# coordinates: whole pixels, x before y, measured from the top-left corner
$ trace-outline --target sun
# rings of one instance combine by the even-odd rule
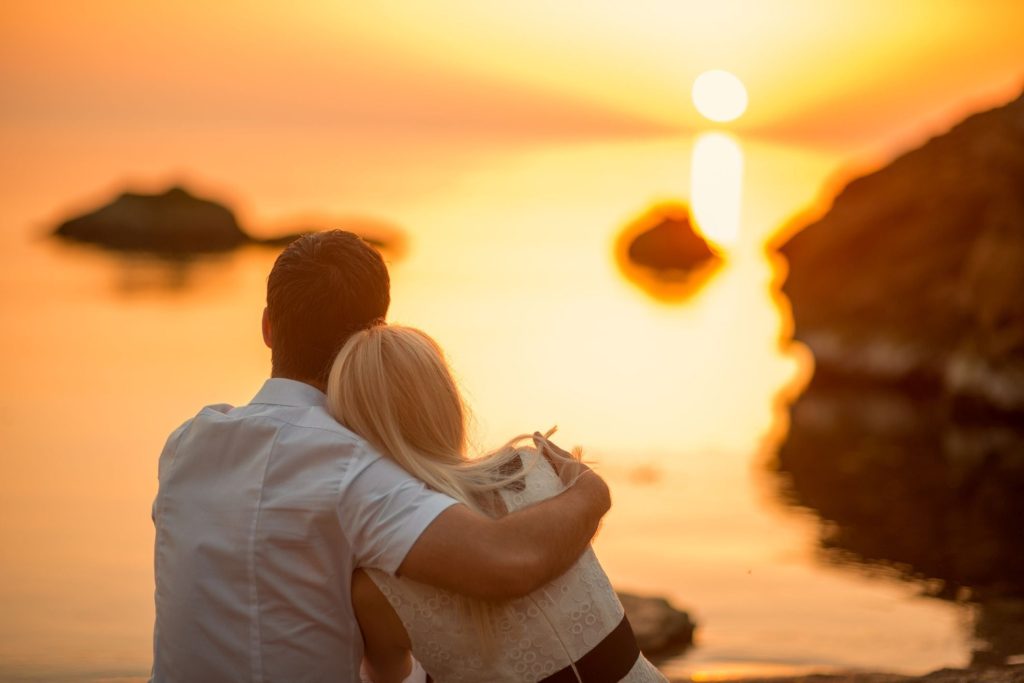
[[[695,79],[692,88],[692,99],[696,108],[704,117],[717,122],[728,122],[736,119],[745,112],[748,102],[748,97],[745,85],[733,74],[723,70],[710,70],[702,73]]]

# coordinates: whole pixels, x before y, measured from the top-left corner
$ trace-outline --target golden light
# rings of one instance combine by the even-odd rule
[[[693,149],[691,167],[691,207],[697,228],[709,241],[719,248],[735,246],[739,237],[741,221],[742,180],[744,163],[742,151],[737,140],[728,134],[717,132],[707,132],[698,136]]]
[[[699,75],[694,81],[691,94],[694,105],[703,116],[713,121],[724,122],[735,120],[745,112],[748,102],[748,97],[745,85],[733,74],[723,70],[709,70]]]

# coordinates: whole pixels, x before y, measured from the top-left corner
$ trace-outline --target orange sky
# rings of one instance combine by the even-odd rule
[[[329,127],[422,131],[424,135],[465,134],[543,136],[643,134],[704,126],[689,100],[689,84],[703,69],[724,68],[734,72],[749,86],[750,110],[733,128],[767,137],[849,145],[920,134],[919,126],[939,125],[969,110],[1009,99],[1024,83],[1024,3],[1013,0],[819,0],[686,2],[680,0],[570,3],[437,0],[431,2],[345,3],[329,0],[299,2],[71,0],[41,2],[7,0],[0,11],[0,123],[8,135],[23,126],[100,127],[222,126]]]

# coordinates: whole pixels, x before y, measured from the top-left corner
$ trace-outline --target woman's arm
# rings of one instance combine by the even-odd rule
[[[495,520],[476,513],[462,505],[455,505],[442,512],[426,529],[409,551],[399,569],[399,575],[471,597],[488,600],[504,600],[524,596],[565,572],[588,546],[611,502],[608,488],[601,478],[583,464],[576,463],[566,469],[560,465],[554,466],[561,478],[573,484],[558,495]]]
[[[355,570],[352,580],[352,602],[364,641],[364,666],[373,683],[402,683],[412,671],[411,642],[405,629],[393,608],[370,577],[362,570]]]

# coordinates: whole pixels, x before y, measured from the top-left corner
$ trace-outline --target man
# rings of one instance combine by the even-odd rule
[[[357,681],[363,645],[350,600],[351,575],[355,566],[374,567],[484,600],[523,596],[567,570],[587,546],[611,500],[603,480],[589,471],[561,495],[494,521],[426,487],[332,419],[324,408],[326,378],[335,354],[351,334],[385,317],[389,303],[389,276],[380,255],[353,234],[334,231],[304,236],[285,248],[269,275],[262,335],[272,354],[272,376],[247,406],[209,405],[170,435],[159,461],[159,492],[154,503],[156,577],[153,681]]]

